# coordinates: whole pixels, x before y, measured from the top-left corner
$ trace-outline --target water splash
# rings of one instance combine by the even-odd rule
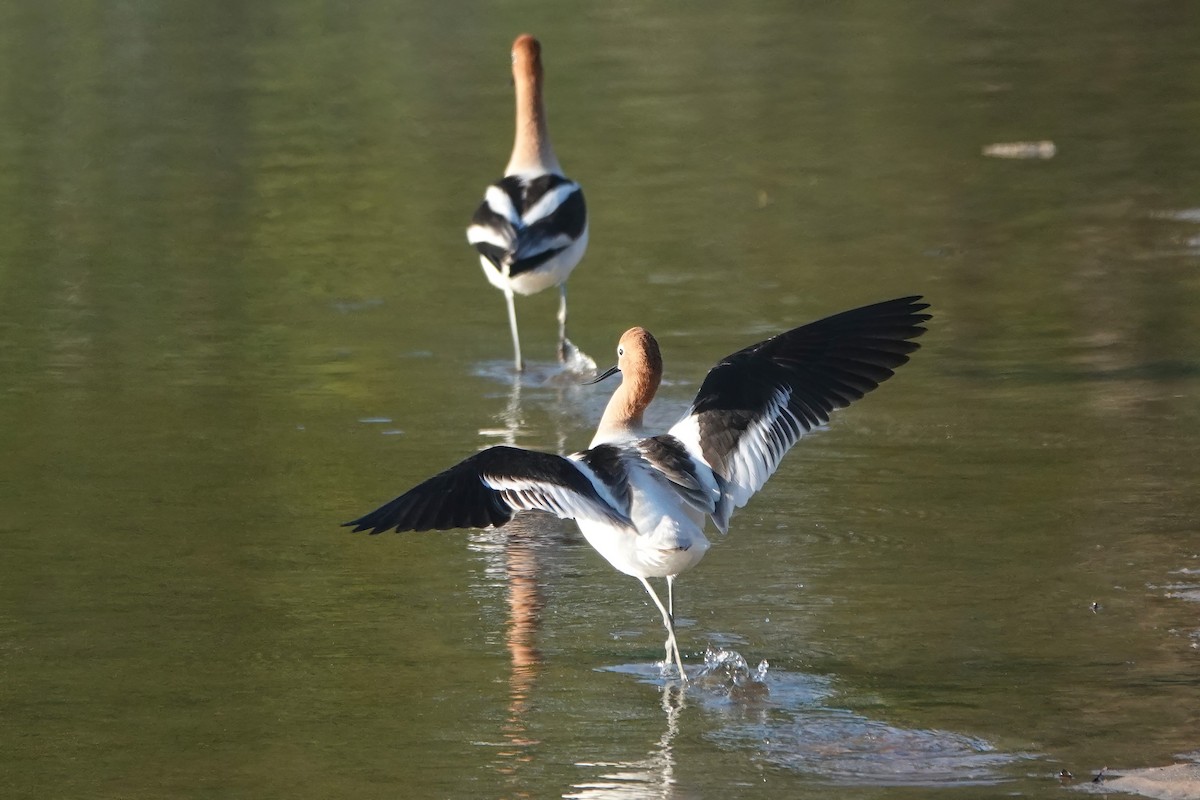
[[[563,366],[565,370],[581,376],[589,376],[595,374],[597,369],[597,363],[568,339],[564,343],[564,353]]]
[[[738,651],[710,646],[705,651],[705,663],[691,680],[707,691],[719,693],[734,700],[746,700],[764,698],[770,693],[765,679],[770,665],[764,658],[755,669],[751,670],[745,658]]]
[[[565,344],[563,360],[550,361],[527,360],[523,372],[516,372],[510,360],[491,360],[477,363],[472,371],[474,375],[500,383],[521,385],[532,388],[542,387],[551,388],[580,387],[585,380],[595,377],[597,373],[597,364],[593,359],[568,340]]]

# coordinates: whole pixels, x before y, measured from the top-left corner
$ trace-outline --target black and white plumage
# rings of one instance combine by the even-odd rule
[[[584,194],[578,184],[564,176],[549,138],[543,99],[540,45],[533,36],[523,35],[515,41],[512,49],[514,83],[516,90],[516,128],[513,151],[503,178],[490,185],[467,230],[467,241],[477,249],[486,278],[505,295],[518,372],[524,367],[515,312],[514,294],[530,295],[554,286],[560,287],[559,330],[559,358],[564,361],[575,351],[566,336],[566,281],[585,253],[588,240],[588,222]]]
[[[356,531],[369,530],[375,533],[385,530],[416,531],[498,527],[507,523],[519,511],[536,509],[553,513],[561,518],[590,519],[618,526],[632,526],[626,510],[628,503],[619,483],[608,484],[613,478],[611,467],[615,448],[601,448],[571,458],[506,446],[494,446],[480,452],[427,480],[412,490],[351,523]],[[590,467],[594,461],[600,469],[599,474]]]
[[[345,524],[357,531],[409,531],[504,525],[519,511],[540,510],[575,520],[588,542],[618,570],[640,580],[661,612],[668,634],[666,654],[686,680],[673,626],[673,583],[676,576],[699,563],[710,544],[702,531],[707,517],[726,533],[732,513],[762,487],[786,453],[806,433],[829,421],[830,414],[869,393],[909,359],[929,317],[919,297],[906,297],[851,310],[794,329],[729,355],[710,370],[685,416],[662,435],[645,431],[642,418],[661,381],[662,363],[657,341],[641,327],[628,330],[618,343],[618,365],[603,376],[621,371],[622,383],[613,394],[589,448],[566,457],[509,447],[493,447],[474,455],[370,513]],[[666,577],[669,602],[664,606],[648,582],[648,577]]]
[[[792,330],[728,356],[708,373],[686,416],[670,430],[691,452],[695,452],[722,477],[721,495],[713,515],[714,524],[725,533],[733,510],[742,507],[776,470],[782,458],[804,433],[828,422],[831,412],[861,398],[893,375],[919,345],[910,340],[924,331],[916,325],[930,317],[915,312],[928,307],[911,297],[868,306],[837,314]]]
[[[580,259],[587,245],[587,213],[583,192],[577,183],[557,174],[543,174],[530,178],[512,174],[489,186],[467,232],[468,240],[478,251],[488,280],[502,290],[510,289],[518,294],[529,295],[564,282]]]

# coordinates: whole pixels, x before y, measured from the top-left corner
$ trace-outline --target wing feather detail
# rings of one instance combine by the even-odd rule
[[[609,490],[598,483],[593,473],[571,458],[499,445],[480,452],[424,482],[368,514],[343,524],[358,532],[446,530],[454,528],[504,526],[518,511],[543,510],[562,518],[597,520],[619,526],[633,526],[626,511],[614,506]]]
[[[692,453],[711,468],[720,486],[720,498],[711,516],[723,533],[734,510],[745,505],[775,471],[783,457],[805,433],[828,422],[832,412],[856,401],[891,377],[919,345],[912,340],[924,333],[928,305],[916,295],[854,309],[801,326],[728,356],[708,373],[686,416],[669,431]]]
[[[681,440],[667,434],[640,439],[636,445],[639,454],[656,472],[667,480],[678,495],[693,509],[705,514],[713,513],[720,498],[720,490],[711,469],[694,457]]]

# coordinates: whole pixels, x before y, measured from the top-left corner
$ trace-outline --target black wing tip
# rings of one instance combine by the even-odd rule
[[[862,307],[862,310],[873,309],[881,309],[894,306],[898,310],[903,309],[906,315],[925,321],[932,318],[932,314],[920,313],[931,307],[931,303],[925,301],[924,296],[917,294],[896,298],[869,305]]]
[[[922,313],[931,308],[931,303],[925,302],[923,296],[918,295],[902,299],[908,303],[908,316],[919,326],[929,321],[935,316],[931,313]],[[927,330],[923,327],[917,327],[915,335],[923,335]]]
[[[371,515],[341,523],[339,527],[352,527],[352,532],[357,533],[367,531],[372,535],[382,533],[392,529],[395,526],[373,522],[367,518]]]
[[[920,313],[931,307],[931,303],[925,301],[924,296],[918,294],[900,297],[869,304],[852,309],[845,313],[881,311],[886,309],[901,312],[907,317],[924,321],[931,319],[933,314]]]
[[[907,341],[924,335],[929,330],[923,325],[934,317],[932,313],[922,313],[931,306],[922,295],[912,295],[858,307],[826,319],[835,319],[844,315],[851,318],[871,319],[876,325],[891,323],[895,328],[879,338],[889,340],[899,344],[903,341],[916,351],[921,345]],[[878,334],[884,334],[881,329]]]
[[[919,294],[898,297],[891,300],[883,301],[876,305],[903,304],[912,306],[914,310],[919,311],[930,307],[931,303],[925,302],[924,296]]]

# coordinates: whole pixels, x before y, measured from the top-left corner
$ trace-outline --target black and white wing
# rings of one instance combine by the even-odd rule
[[[484,201],[477,209],[467,230],[468,241],[502,274],[512,277],[537,268],[569,248],[584,235],[587,225],[586,205],[581,187],[576,183],[560,175],[549,173],[532,178],[510,175],[488,187]]]
[[[685,417],[669,431],[713,470],[722,494],[711,517],[724,533],[734,509],[742,507],[776,470],[784,454],[808,431],[827,422],[832,411],[847,406],[886,381],[919,345],[911,340],[924,333],[929,314],[919,313],[929,306],[917,296],[888,301],[843,312],[794,329],[728,356],[709,372]]]
[[[711,469],[688,449],[684,443],[669,433],[638,440],[636,446],[642,458],[667,482],[686,505],[703,514],[713,514],[721,500],[721,487]]]
[[[619,526],[633,526],[627,512],[582,458],[573,458],[504,446],[495,446],[479,452],[369,513],[344,525],[358,531],[415,531],[497,527],[504,525],[519,511],[538,509],[566,518],[597,520]]]

